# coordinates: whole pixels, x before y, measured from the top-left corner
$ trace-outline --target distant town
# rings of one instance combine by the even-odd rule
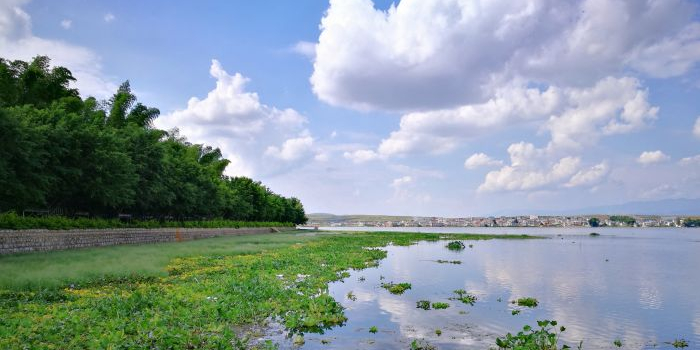
[[[449,218],[437,217],[417,217],[358,215],[310,214],[307,226],[340,227],[700,227],[700,218],[696,217],[678,216],[632,215],[601,215],[579,216],[540,216],[536,215],[522,216],[476,217]]]

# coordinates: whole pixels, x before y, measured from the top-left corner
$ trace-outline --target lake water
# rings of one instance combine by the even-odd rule
[[[582,340],[584,349],[614,349],[613,340],[620,339],[626,349],[658,349],[673,348],[667,342],[684,338],[692,349],[700,349],[700,229],[610,228],[564,228],[401,228],[400,231],[535,234],[548,237],[540,240],[507,240],[463,241],[474,246],[456,253],[445,248],[446,242],[423,242],[407,247],[387,246],[388,256],[378,267],[352,272],[350,278],[329,285],[330,294],[346,308],[347,323],[321,334],[307,334],[304,349],[408,349],[413,339],[424,339],[439,349],[487,349],[493,345],[496,337],[520,330],[526,324],[536,326],[536,320],[552,319],[567,327],[561,338],[574,347]],[[379,286],[381,282],[410,282],[413,287],[402,295],[393,295]],[[450,299],[457,288],[478,296],[477,302],[472,306]],[[423,310],[415,307],[418,300],[449,302],[450,308],[443,310]],[[538,298],[539,306],[531,309],[516,306],[508,302],[521,297]],[[437,260],[461,260],[462,264],[438,264]],[[389,230],[385,228],[350,228],[354,230]],[[355,301],[347,299],[348,291],[357,296]],[[368,333],[371,326],[379,328],[376,334]],[[599,237],[588,236],[592,230],[601,233]],[[514,309],[521,310],[519,314],[511,315]],[[435,332],[436,328],[443,332],[439,337]]]

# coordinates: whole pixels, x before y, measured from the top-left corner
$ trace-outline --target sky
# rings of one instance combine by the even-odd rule
[[[587,0],[569,1],[527,0],[405,0],[396,2],[363,0],[298,1],[171,1],[5,0],[0,3],[0,58],[26,60],[42,54],[74,72],[81,95],[107,98],[127,79],[141,102],[162,110],[155,127],[169,130],[175,128],[190,141],[219,147],[231,162],[225,174],[251,176],[282,195],[299,197],[310,213],[469,216],[515,211],[525,214],[640,201],[700,197],[700,2],[677,0]]]

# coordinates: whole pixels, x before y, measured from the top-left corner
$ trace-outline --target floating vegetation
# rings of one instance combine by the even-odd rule
[[[369,332],[373,334],[376,334],[378,332],[378,328],[376,326],[372,326],[369,328]]]
[[[514,315],[518,315],[521,311],[517,309],[515,309],[511,311],[511,314]]]
[[[622,345],[623,345],[621,340],[619,339],[617,339],[613,341],[613,345],[615,345],[617,347],[622,347]]]
[[[358,300],[357,299],[357,298],[352,291],[349,291],[347,294],[347,299],[354,301]]]
[[[429,343],[423,339],[417,339],[412,341],[410,348],[412,350],[436,350],[437,348]]]
[[[458,260],[443,260],[437,259],[439,260],[436,260],[437,263],[446,264],[462,264],[462,261]]]
[[[382,283],[381,286],[383,288],[390,292],[391,294],[400,295],[404,293],[407,290],[411,289],[411,284],[409,283],[395,283],[391,282],[389,283]]]
[[[538,306],[538,300],[535,298],[530,297],[526,297],[524,298],[520,298],[515,301],[511,302],[516,305],[521,306],[533,308]]]
[[[685,348],[689,346],[688,342],[686,340],[682,339],[677,339],[670,343],[674,348]]]
[[[445,309],[449,308],[450,305],[448,303],[442,302],[433,302],[431,305],[433,309]]]
[[[596,237],[600,236],[600,234],[596,232],[593,232],[588,235],[592,237]]]
[[[416,304],[416,308],[418,308],[426,310],[430,310],[430,301],[426,300],[419,300]]]
[[[435,332],[436,335],[439,336],[443,333],[442,332],[440,329],[436,329]]]
[[[465,249],[465,246],[463,242],[459,241],[450,241],[446,246],[449,250],[458,251]]]
[[[468,246],[469,248],[473,248],[473,244],[469,244]]]
[[[458,300],[465,304],[473,305],[477,300],[477,296],[468,293],[468,292],[463,289],[459,289],[452,292],[457,293],[457,297],[449,298],[453,300]]]
[[[360,282],[364,282],[365,281],[365,277],[362,276],[358,278],[359,283]]]
[[[536,322],[540,328],[535,330],[529,325],[524,326],[522,330],[515,335],[508,333],[505,337],[496,339],[496,344],[500,350],[508,349],[517,350],[547,350],[570,349],[569,345],[563,345],[560,349],[558,346],[559,337],[561,333],[565,331],[565,327],[562,326],[557,330],[553,328],[557,325],[557,321],[542,320]],[[581,348],[582,344],[578,346]]]
[[[301,346],[305,344],[304,336],[301,334],[297,334],[293,337],[293,341],[292,341],[295,346]]]

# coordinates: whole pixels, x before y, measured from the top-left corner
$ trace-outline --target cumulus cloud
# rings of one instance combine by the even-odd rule
[[[33,35],[31,28],[31,17],[20,7],[27,1],[10,0],[0,2],[0,43],[3,58],[10,59],[30,60],[37,55],[48,55],[52,60],[52,65],[63,66],[71,70],[77,81],[74,85],[85,96],[94,96],[100,98],[105,98],[112,95],[117,88],[116,84],[102,72],[101,60],[99,56],[89,49],[61,41],[45,39]],[[69,20],[67,25],[69,28],[71,24]],[[65,28],[65,22],[60,24]]]
[[[638,79],[629,77],[615,78],[607,77],[588,88],[560,88],[552,86],[545,89],[527,88],[516,85],[508,85],[496,91],[496,95],[484,103],[464,106],[452,109],[410,113],[402,116],[399,128],[380,143],[378,153],[383,157],[414,153],[444,153],[452,150],[462,143],[470,139],[501,128],[526,123],[542,123],[544,131],[549,131],[551,135],[550,147],[565,148],[577,148],[594,143],[602,136],[632,132],[640,129],[655,120],[659,109],[649,104],[647,90],[642,88]]]
[[[640,154],[637,160],[638,163],[645,165],[662,162],[666,161],[671,158],[659,150],[655,151],[646,151]]]
[[[108,13],[103,16],[103,20],[107,23],[113,22],[116,18],[112,13]]]
[[[475,153],[466,159],[464,165],[465,169],[475,169],[481,167],[485,167],[498,166],[503,165],[503,161],[493,159],[487,155],[483,153]]]
[[[375,151],[362,149],[364,150],[347,151],[343,153],[344,158],[348,159],[357,164],[362,163],[373,160],[379,159],[379,155]]]
[[[63,27],[65,29],[70,29],[72,26],[72,21],[67,19],[65,19],[60,22],[61,27]]]
[[[696,137],[700,138],[700,117],[698,117],[694,125],[693,129],[693,133]]]
[[[609,168],[606,162],[603,162],[592,167],[588,169],[581,170],[571,177],[570,180],[563,186],[567,187],[590,186],[598,183],[609,173]]]
[[[537,0],[524,2],[443,0],[439,1],[404,0],[386,10],[377,9],[371,0],[332,0],[322,21],[311,80],[314,92],[322,100],[331,104],[359,109],[375,109],[413,111],[453,108],[457,106],[479,103],[493,96],[494,88],[518,76],[530,81],[561,86],[587,86],[604,77],[631,70],[653,77],[672,77],[681,75],[692,69],[700,59],[700,24],[695,21],[696,4],[685,0],[653,1],[607,1],[591,0],[565,1]]]
[[[156,126],[164,129],[177,128],[192,142],[212,145],[220,148],[225,157],[233,161],[226,171],[230,175],[269,175],[278,173],[301,165],[315,155],[314,140],[306,128],[307,118],[292,109],[279,109],[262,104],[257,93],[245,91],[245,85],[249,80],[237,72],[232,75],[226,72],[219,61],[212,60],[209,73],[216,81],[216,87],[203,98],[191,97],[185,108],[160,117],[155,122]]]
[[[697,155],[689,157],[686,157],[682,158],[679,162],[680,165],[685,166],[696,165],[700,165],[700,154]]]

